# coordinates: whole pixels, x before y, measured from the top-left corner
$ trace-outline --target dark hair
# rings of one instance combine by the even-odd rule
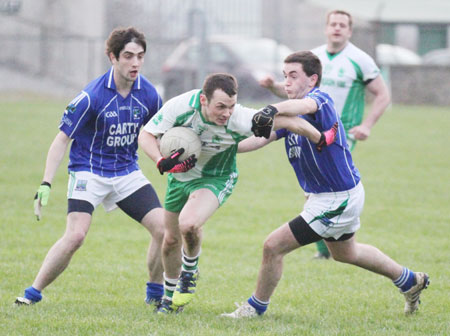
[[[348,17],[349,21],[349,26],[351,30],[352,28],[352,18],[351,14],[343,10],[333,10],[327,14],[327,19],[326,23],[328,24],[329,22],[330,16],[334,14],[338,14],[345,15]]]
[[[303,70],[308,77],[312,76],[314,74],[318,74],[318,79],[315,85],[316,87],[320,86],[322,74],[322,67],[321,63],[319,59],[315,54],[310,51],[300,51],[291,54],[285,58],[284,63],[298,63],[302,64]]]
[[[227,95],[231,97],[237,94],[238,88],[238,84],[236,79],[233,75],[225,73],[213,73],[215,74],[208,75],[203,83],[202,92],[206,97],[208,101],[212,98],[213,94],[216,89],[220,89],[226,93]]]
[[[106,53],[109,58],[109,53],[113,53],[116,59],[119,59],[119,54],[129,42],[134,42],[142,46],[145,53],[146,49],[146,42],[144,34],[133,27],[124,28],[120,27],[113,30],[110,34],[106,42]]]

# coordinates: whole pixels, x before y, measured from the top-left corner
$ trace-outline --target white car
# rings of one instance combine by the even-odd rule
[[[165,95],[165,100],[184,92],[199,87],[199,73],[203,76],[216,72],[225,72],[233,74],[238,79],[239,91],[239,98],[245,101],[261,101],[273,99],[272,93],[259,85],[259,79],[271,74],[276,80],[282,80],[282,70],[284,58],[293,52],[286,46],[278,43],[274,40],[266,38],[258,38],[230,35],[213,35],[208,37],[203,48],[197,39],[193,38],[188,39],[179,44],[162,66],[163,83]]]
[[[381,65],[393,65],[397,64],[412,65],[418,65],[422,64],[422,58],[416,53],[409,49],[400,46],[387,44],[378,44],[376,48],[376,54],[377,62]]]
[[[442,65],[450,65],[450,48],[445,48],[441,49],[436,49],[429,52],[424,55],[422,59],[423,59],[423,64]]]

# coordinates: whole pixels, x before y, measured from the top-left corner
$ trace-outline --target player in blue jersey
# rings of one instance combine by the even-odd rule
[[[58,133],[52,143],[48,152],[43,180],[35,196],[35,212],[39,221],[41,214],[41,207],[47,205],[52,181],[70,143],[69,179],[67,196],[68,200],[68,209],[66,229],[64,234],[49,251],[31,287],[26,288],[24,296],[16,299],[17,305],[29,305],[38,302],[42,299],[41,291],[56,279],[68,265],[73,255],[82,244],[91,224],[92,214],[95,208],[102,203],[108,212],[118,207],[148,230],[153,237],[147,253],[147,262],[150,280],[147,284],[147,303],[158,303],[163,293],[163,270],[161,258],[161,247],[164,231],[163,212],[155,190],[139,168],[137,161],[138,134],[142,125],[148,122],[162,105],[161,98],[152,84],[139,72],[143,63],[146,50],[145,36],[133,27],[114,29],[106,42],[106,53],[113,66],[110,70],[87,85],[68,105],[62,117]]]
[[[390,95],[388,89],[374,60],[366,53],[350,42],[352,34],[352,17],[350,13],[340,10],[333,10],[327,14],[325,33],[328,42],[312,50],[319,58],[324,69],[320,89],[326,92],[332,97],[334,104],[346,131],[348,144],[351,151],[355,148],[357,140],[365,140],[370,136],[371,130],[390,104]],[[275,83],[270,76],[261,80],[261,85],[269,89],[275,94],[287,98],[282,81]],[[327,259],[331,256],[323,240],[316,242],[317,250],[315,258],[320,259]],[[373,97],[369,113],[363,120],[365,105],[365,94],[366,88]]]
[[[286,58],[283,71],[285,77],[284,86],[289,100],[268,106],[256,114],[253,123],[255,128],[260,130],[268,139],[250,138],[241,142],[239,146],[239,152],[254,150],[276,139],[284,138],[288,157],[303,190],[310,194],[301,214],[271,233],[264,243],[262,264],[260,268],[256,289],[252,296],[232,313],[222,315],[233,318],[261,316],[267,308],[270,299],[282,275],[283,259],[286,253],[324,238],[334,260],[354,265],[384,276],[392,280],[406,298],[405,313],[412,313],[417,310],[421,291],[428,286],[429,280],[427,273],[414,272],[400,265],[375,247],[356,242],[355,233],[360,226],[360,217],[364,202],[364,190],[358,170],[353,163],[342,123],[330,97],[318,89],[321,79],[321,62],[311,51],[293,53]],[[267,134],[275,115],[298,115],[308,121],[319,130],[327,129],[336,122],[340,122],[336,141],[319,153],[306,138],[282,129]]]

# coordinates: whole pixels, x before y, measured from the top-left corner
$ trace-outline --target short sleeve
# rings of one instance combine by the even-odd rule
[[[252,119],[254,115],[258,110],[250,108],[245,107],[241,105],[237,104],[234,111],[229,120],[227,127],[228,129],[246,137],[253,135],[253,132],[251,131],[252,123]]]
[[[145,131],[154,135],[154,136],[158,136],[165,133],[169,129],[173,127],[177,119],[178,114],[189,109],[189,105],[186,105],[186,98],[182,95],[173,98],[166,102],[152,118],[148,121],[144,127]]]
[[[90,119],[92,110],[91,101],[90,97],[86,91],[82,91],[79,95],[72,100],[66,108],[60,122],[59,129],[71,138],[74,138],[77,134]]]

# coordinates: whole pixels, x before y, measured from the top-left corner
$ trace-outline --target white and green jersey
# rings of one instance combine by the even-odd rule
[[[183,182],[203,177],[223,177],[232,174],[237,174],[236,161],[237,146],[240,141],[252,135],[251,127],[252,125],[251,119],[257,110],[244,107],[237,104],[234,109],[234,111],[228,121],[227,125],[221,126],[208,122],[201,113],[201,109],[200,98],[201,90],[192,90],[169,100],[163,106],[144,127],[145,131],[150,133],[157,137],[161,136],[169,129],[173,127],[180,126],[188,127],[194,130],[199,136],[202,143],[201,153],[194,168],[184,173],[177,173],[173,174],[176,179]]]
[[[318,56],[322,64],[322,77],[320,89],[330,95],[334,102],[336,110],[339,114],[346,132],[353,127],[361,124],[364,114],[365,92],[365,86],[379,75],[380,71],[372,58],[366,53],[349,42],[343,50],[333,55],[328,52],[325,44],[311,51]]]

